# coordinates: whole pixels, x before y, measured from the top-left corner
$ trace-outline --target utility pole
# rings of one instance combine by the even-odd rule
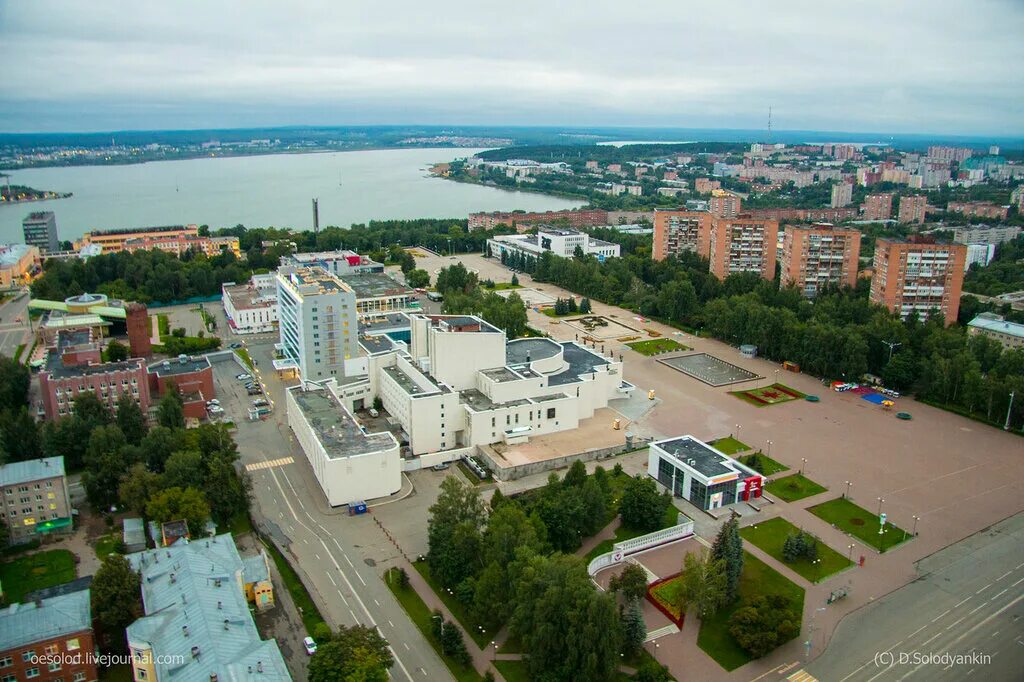
[[[888,360],[891,362],[893,352],[894,348],[898,347],[903,344],[898,342],[892,341],[883,341],[882,343],[889,347],[889,356]]]
[[[1012,407],[1015,395],[1015,391],[1011,391],[1010,395],[1010,399],[1007,412],[1006,418],[1003,429],[1007,431],[1010,429],[1010,424]]]

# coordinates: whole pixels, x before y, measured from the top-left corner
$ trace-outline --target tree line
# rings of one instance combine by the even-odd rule
[[[514,339],[525,335],[527,331],[527,316],[524,302],[520,296],[514,292],[505,298],[494,291],[486,292],[481,288],[476,274],[469,272],[461,262],[442,269],[438,274],[435,289],[444,296],[443,311],[447,314],[471,314],[478,315],[489,323],[505,331],[509,339]]]

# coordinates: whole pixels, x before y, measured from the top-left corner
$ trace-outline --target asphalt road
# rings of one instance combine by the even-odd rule
[[[842,620],[824,654],[789,679],[800,682],[816,679],[837,682],[867,682],[911,679],[932,681],[978,679],[994,682],[1021,679],[1024,668],[1024,515],[1018,515],[946,548],[918,563],[920,578]],[[957,661],[950,657],[959,655],[966,658]]]
[[[0,305],[0,354],[10,357],[14,356],[17,346],[25,342],[29,337],[29,331],[27,313],[27,306],[30,296],[26,293],[22,295],[16,293],[13,298]],[[22,322],[16,322],[18,317],[22,317]]]
[[[228,415],[239,426],[236,435],[242,462],[248,468],[252,483],[254,521],[288,545],[304,581],[331,622],[346,625],[363,624],[378,627],[393,649],[396,662],[390,673],[396,680],[451,680],[451,674],[390,593],[381,576],[389,560],[397,557],[397,550],[369,516],[349,517],[341,510],[330,510],[287,425],[284,403],[284,386],[271,370],[261,374],[276,409],[269,420],[257,422],[246,422],[245,411],[251,399],[233,376],[241,372],[233,362],[215,365],[218,396]],[[246,344],[259,369],[271,368],[273,341]]]

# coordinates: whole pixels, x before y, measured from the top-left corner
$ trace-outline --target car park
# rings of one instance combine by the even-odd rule
[[[253,375],[246,373],[243,373],[236,375],[236,379],[240,380],[244,380],[251,379]]]
[[[252,401],[253,406],[258,407],[269,405],[269,402],[265,399],[258,399]]]

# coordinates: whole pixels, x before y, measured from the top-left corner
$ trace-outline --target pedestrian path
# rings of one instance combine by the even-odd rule
[[[266,461],[247,464],[245,467],[247,471],[253,471],[279,467],[294,463],[292,456],[285,457]]]
[[[818,682],[816,678],[804,670],[802,669],[790,675],[787,679],[791,682]]]

